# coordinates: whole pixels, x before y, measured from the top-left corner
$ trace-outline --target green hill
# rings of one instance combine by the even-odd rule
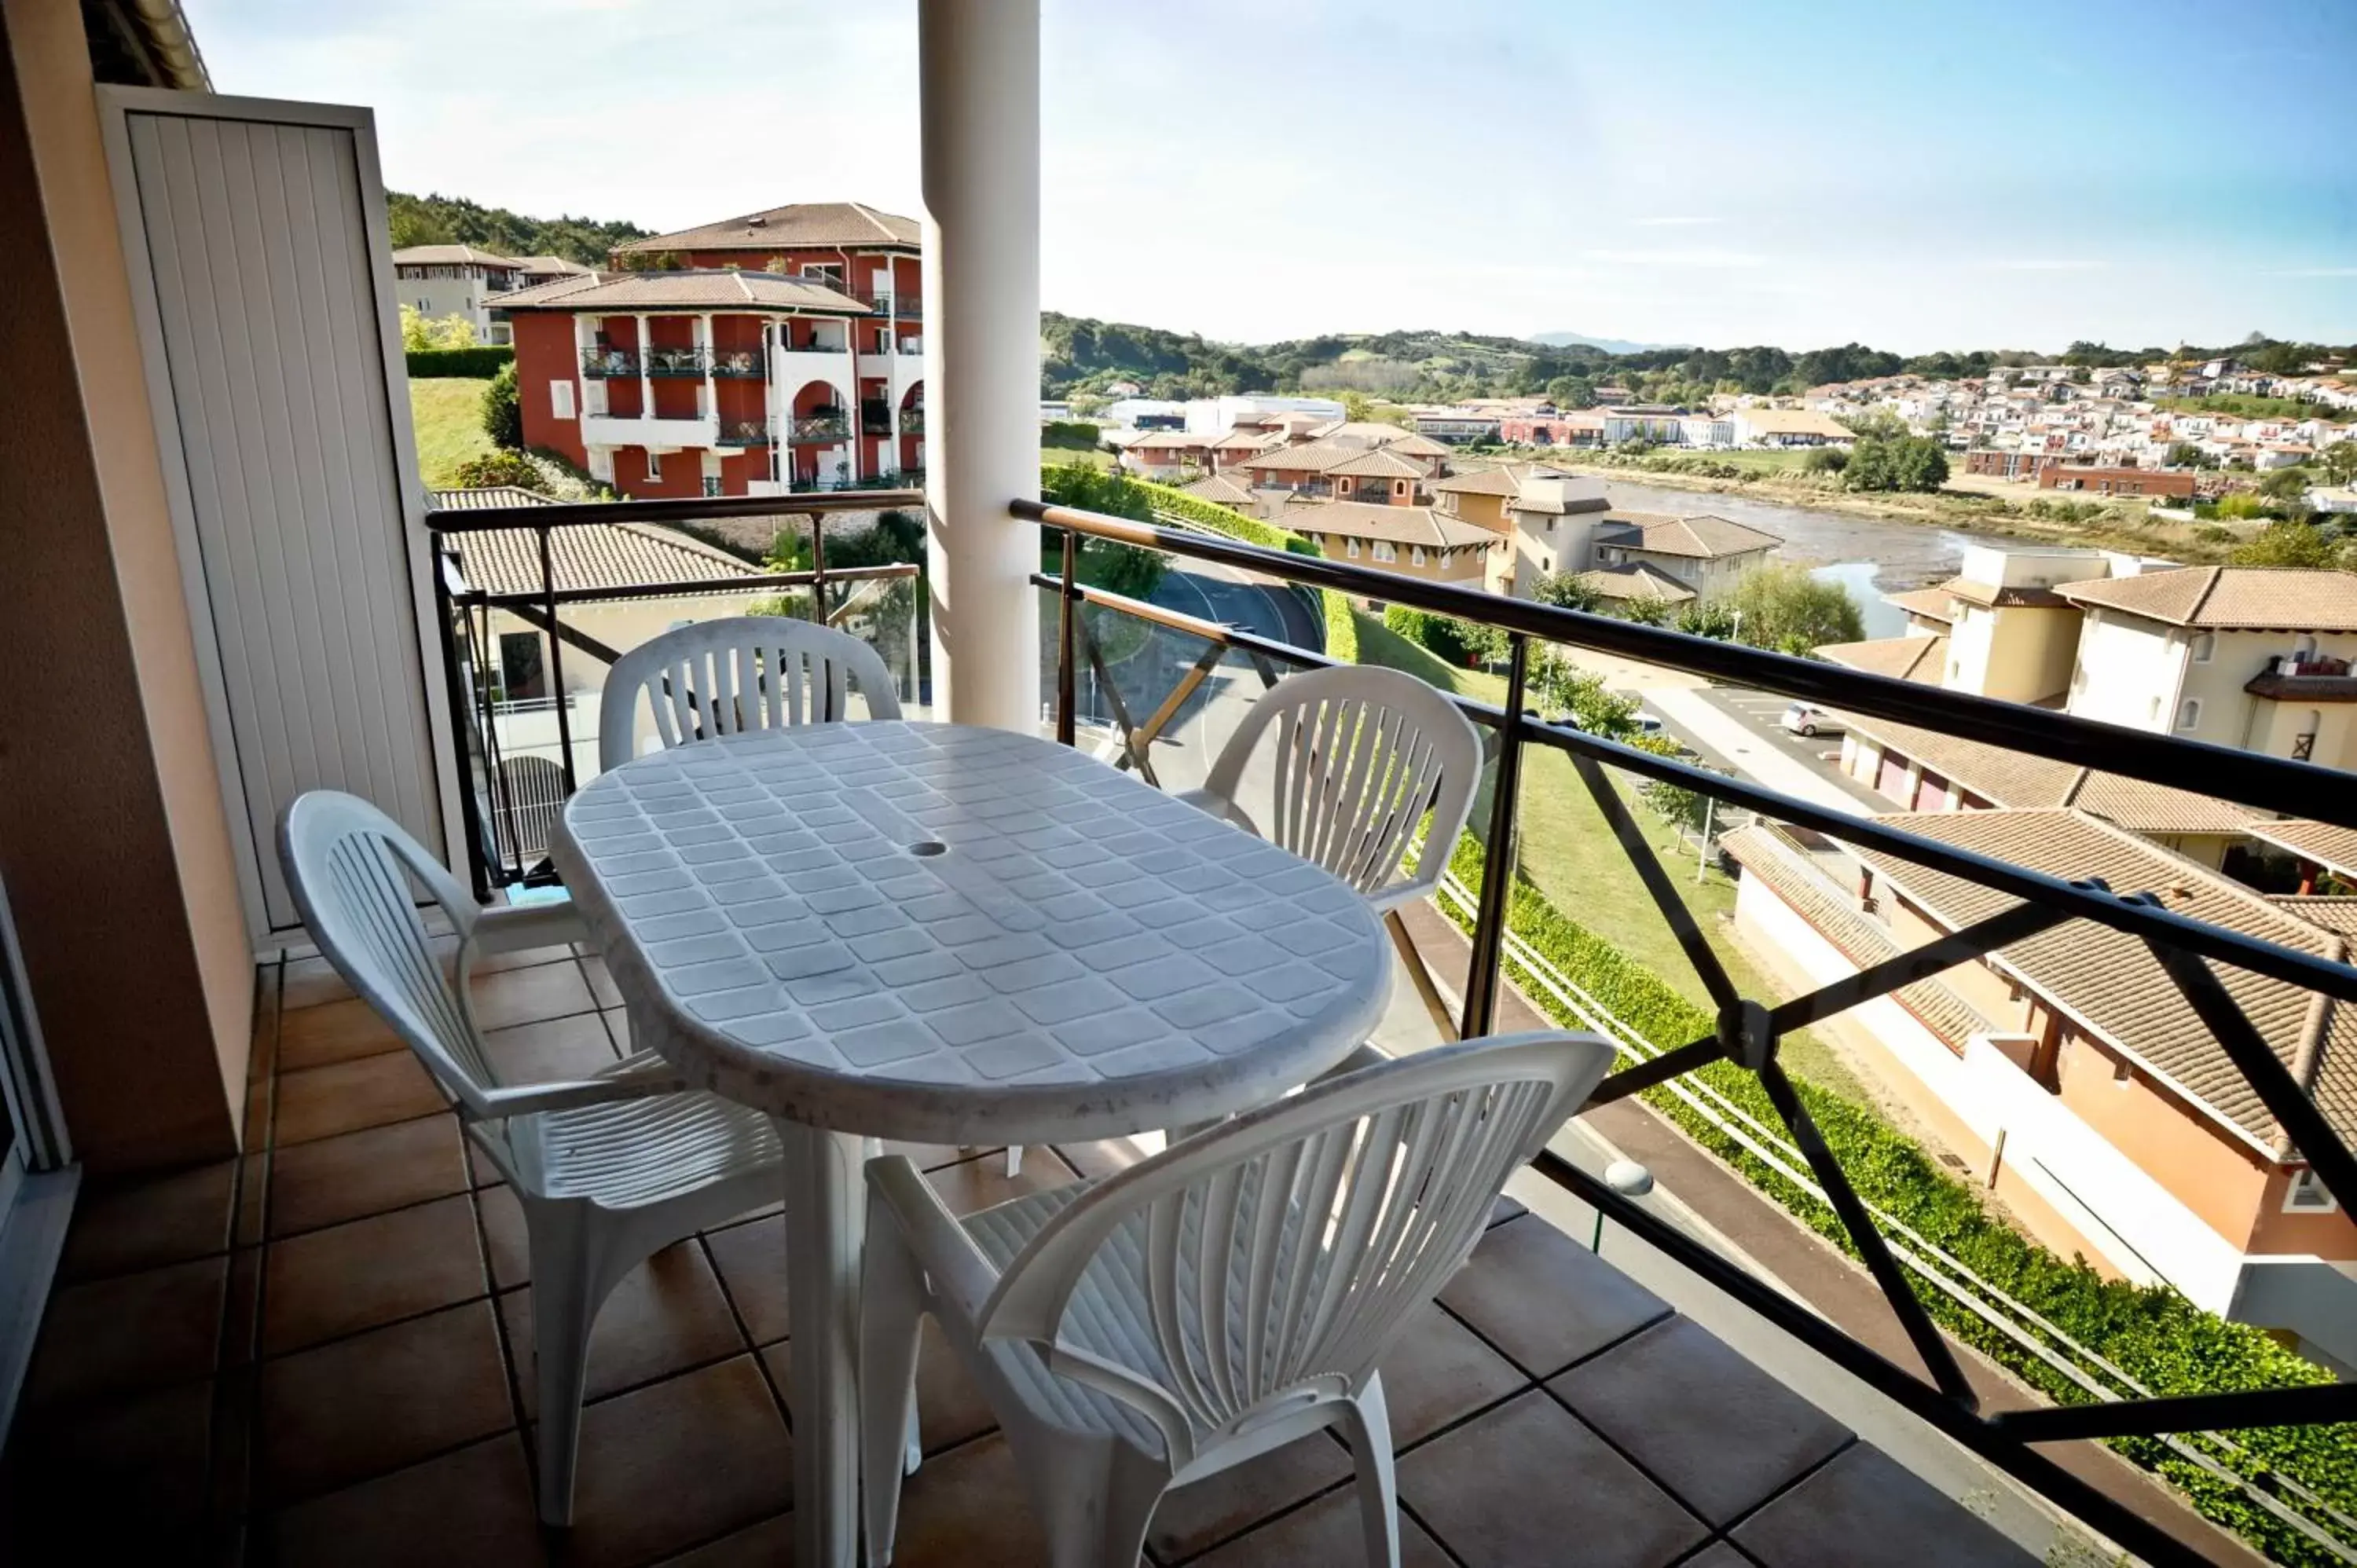
[[[612,246],[652,232],[626,221],[605,221],[567,216],[551,220],[530,218],[501,208],[486,208],[470,200],[431,194],[423,197],[388,190],[388,218],[393,247],[461,242],[500,254],[515,257],[552,254],[588,265],[606,266]]]

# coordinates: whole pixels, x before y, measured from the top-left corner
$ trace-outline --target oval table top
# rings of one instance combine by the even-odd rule
[[[964,1144],[1082,1140],[1184,1125],[1260,1105],[1337,1064],[1372,1032],[1388,994],[1390,958],[1377,918],[1361,896],[1314,864],[1226,824],[1072,748],[1007,730],[876,720],[749,732],[650,754],[598,777],[567,803],[550,854],[629,1004],[633,1044],[657,1050],[692,1083],[799,1122],[870,1136]]]

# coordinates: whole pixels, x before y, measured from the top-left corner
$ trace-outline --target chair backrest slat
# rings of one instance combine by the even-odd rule
[[[1290,676],[1259,697],[1216,758],[1204,785],[1206,793],[1241,805],[1271,840],[1315,862],[1388,907],[1434,886],[1469,811],[1481,764],[1480,737],[1451,701],[1412,675],[1374,667],[1349,666]],[[1266,739],[1272,798],[1261,811],[1237,800],[1244,773]],[[1428,809],[1439,854],[1426,856],[1411,879],[1393,882]]]
[[[842,721],[847,717],[855,687],[873,718],[898,719],[901,711],[891,676],[874,648],[847,633],[813,623],[776,617],[738,617],[703,622],[673,629],[625,654],[609,671],[600,704],[600,769],[612,769],[634,756],[642,703],[651,713],[652,733],[663,747],[750,729]]]
[[[1497,1191],[1603,1076],[1614,1047],[1598,1036],[1549,1032],[1448,1047],[1335,1079],[1183,1142],[1105,1181],[1057,1215],[1008,1266],[981,1316],[982,1336],[1034,1342],[1055,1368],[1139,1409],[1161,1427],[1179,1465],[1202,1445],[1312,1397],[1356,1391],[1411,1313],[1431,1298],[1470,1250]],[[1140,1245],[1155,1367],[1146,1379],[1114,1369],[1061,1337],[1063,1314],[1083,1278],[1109,1249]]]

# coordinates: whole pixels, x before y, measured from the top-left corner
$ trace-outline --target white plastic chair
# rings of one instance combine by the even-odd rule
[[[524,1209],[532,1266],[539,1414],[540,1518],[554,1525],[571,1521],[578,1427],[590,1331],[602,1301],[630,1269],[663,1247],[776,1198],[782,1176],[780,1144],[768,1118],[703,1091],[689,1091],[653,1052],[640,1052],[584,1079],[504,1086],[491,1068],[471,1010],[467,978],[483,952],[539,944],[565,908],[481,909],[427,851],[375,806],[346,793],[315,790],[291,803],[278,825],[280,862],[313,938],[341,977],[394,1028],[456,1105],[466,1131],[509,1182]],[[432,950],[412,891],[412,877],[440,905],[460,939],[453,974]]]
[[[1434,688],[1405,672],[1372,666],[1337,666],[1288,676],[1256,700],[1216,757],[1203,787],[1178,797],[1314,861],[1365,894],[1379,911],[1388,912],[1428,895],[1437,886],[1447,853],[1424,856],[1414,876],[1394,881],[1427,808],[1432,814],[1428,843],[1453,846],[1469,813],[1481,766],[1480,736],[1456,704]],[[1259,822],[1239,802],[1245,772],[1273,728],[1271,797]]]
[[[932,1314],[981,1386],[1009,1440],[1059,1568],[1134,1568],[1153,1511],[1165,1490],[1209,1477],[1320,1428],[1341,1427],[1356,1457],[1367,1559],[1397,1568],[1398,1546],[1391,1439],[1378,1363],[1405,1323],[1465,1261],[1502,1185],[1594,1089],[1615,1048],[1598,1036],[1541,1032],[1443,1047],[1339,1078],[1202,1133],[1102,1182],[1034,1195],[956,1220],[905,1156],[871,1160],[860,1338],[866,1523],[870,1563],[890,1559],[920,1317]]]
[[[812,622],[776,617],[739,617],[697,623],[670,631],[628,652],[611,667],[600,703],[599,756],[601,771],[614,768],[633,757],[641,697],[651,709],[655,736],[664,747],[723,734],[848,719],[850,693],[856,688],[872,719],[898,719],[902,715],[891,675],[874,648],[846,633]]]

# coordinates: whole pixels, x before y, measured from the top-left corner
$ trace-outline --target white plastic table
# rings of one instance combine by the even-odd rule
[[[1341,1061],[1373,1028],[1388,993],[1389,955],[1377,920],[1361,897],[1319,868],[1070,748],[1014,732],[891,720],[762,731],[693,744],[635,759],[588,784],[568,803],[550,852],[629,1005],[633,1044],[655,1048],[693,1083],[773,1113],[785,1150],[797,1563],[850,1565],[857,1551],[856,1289],[865,1215],[864,1137],[963,1144],[1071,1142],[1186,1125],[1259,1105]]]

